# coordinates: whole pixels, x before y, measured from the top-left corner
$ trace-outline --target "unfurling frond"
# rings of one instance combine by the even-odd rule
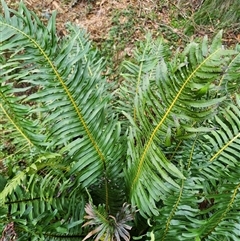
[[[130,237],[129,230],[132,228],[130,224],[131,221],[134,220],[135,208],[133,208],[128,204],[124,203],[120,211],[116,215],[115,217],[106,213],[106,210],[104,206],[100,205],[97,207],[91,203],[87,203],[85,208],[86,214],[85,219],[88,221],[82,227],[90,226],[95,228],[87,234],[83,241],[93,236],[96,241],[100,240],[109,241],[114,241],[112,240],[120,241],[123,239],[126,241],[130,241]]]

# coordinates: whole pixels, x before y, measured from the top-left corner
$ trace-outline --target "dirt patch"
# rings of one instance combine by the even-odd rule
[[[93,40],[98,41],[104,40],[108,38],[110,29],[115,25],[114,20],[116,13],[123,12],[132,9],[132,14],[131,18],[135,20],[132,26],[136,31],[136,39],[142,38],[142,34],[139,34],[140,32],[145,34],[148,30],[158,35],[159,26],[162,24],[168,25],[171,21],[171,15],[172,11],[170,10],[171,4],[163,4],[158,1],[122,0],[123,1],[109,0],[94,1],[86,0],[71,1],[69,0],[23,0],[27,7],[37,13],[43,21],[47,21],[51,15],[52,11],[57,10],[57,29],[60,34],[66,34],[65,25],[66,22],[71,22],[87,30]],[[18,2],[11,0],[7,0],[8,5],[12,8],[16,8]],[[119,19],[119,25],[126,24],[127,18],[123,16]],[[74,5],[70,2],[76,2]]]
[[[42,16],[41,19],[45,22],[51,15],[52,11],[56,10],[58,14],[57,15],[57,29],[60,34],[66,34],[65,25],[67,22],[71,22],[86,30],[90,34],[91,38],[97,41],[103,40],[107,38],[108,32],[112,25],[112,18],[114,11],[118,10],[119,11],[123,10],[131,6],[137,6],[138,1],[124,0],[120,2],[112,0],[112,1],[103,0],[101,1],[85,1],[81,0],[77,1],[73,6],[72,1],[46,0],[41,1],[37,0],[24,0],[28,8],[36,12],[38,16]]]
[[[23,0],[28,8],[32,10],[40,16],[41,20],[47,22],[53,11],[57,11],[57,30],[60,37],[67,34],[65,26],[66,22],[71,22],[84,29],[89,33],[90,37],[98,46],[104,42],[106,48],[107,42],[108,41],[109,46],[116,50],[117,55],[123,56],[122,52],[130,53],[134,44],[138,40],[142,40],[145,36],[147,32],[151,32],[154,37],[162,36],[168,42],[173,45],[180,46],[184,46],[196,37],[201,37],[205,35],[213,36],[218,30],[211,26],[194,26],[192,19],[193,13],[199,9],[203,1],[199,0],[190,1],[182,0],[163,1],[149,0],[144,1],[140,0],[123,0],[119,1],[115,0]],[[225,31],[224,39],[224,43],[228,45],[233,45],[240,42],[240,32],[233,28],[229,28],[229,31]],[[16,8],[17,4],[16,0],[6,0],[8,4],[11,8]],[[193,24],[193,30],[192,34],[186,33],[187,25]]]

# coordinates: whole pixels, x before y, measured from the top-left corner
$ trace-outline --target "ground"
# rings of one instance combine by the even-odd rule
[[[125,57],[131,57],[133,49],[138,41],[144,39],[147,32],[151,32],[154,38],[161,37],[169,44],[169,48],[183,47],[187,43],[194,39],[207,34],[211,37],[219,31],[214,25],[203,26],[195,24],[193,17],[194,13],[201,7],[203,0],[124,0],[30,0],[23,0],[29,9],[33,10],[45,23],[50,18],[53,11],[57,10],[57,31],[60,37],[68,34],[64,24],[71,22],[86,30],[95,45],[100,48],[104,55],[112,59],[109,78],[114,79],[114,74],[118,77],[117,73],[118,63]],[[224,45],[232,46],[240,42],[240,29],[239,25],[234,25],[224,30]],[[10,8],[16,8],[19,0],[6,0]],[[7,142],[4,145],[8,153],[13,153],[14,145]],[[4,232],[10,231],[14,233],[14,229],[11,222],[4,230]],[[5,169],[0,160],[0,169],[3,173]]]
[[[170,43],[170,47],[180,47],[195,38],[200,37],[206,34],[211,35],[215,34],[218,30],[213,26],[202,26],[194,24],[193,15],[200,7],[203,1],[199,0],[186,1],[186,0],[171,0],[166,1],[160,0],[146,0],[144,1],[138,0],[50,0],[23,0],[29,8],[37,13],[43,21],[47,21],[53,11],[57,10],[57,28],[60,36],[68,34],[65,28],[66,22],[71,22],[86,30],[90,35],[90,37],[97,46],[103,49],[104,55],[108,55],[114,58],[115,63],[122,59],[125,55],[131,55],[132,49],[137,41],[143,39],[147,32],[151,32],[154,37],[161,36],[165,39],[165,41]],[[226,44],[230,45],[240,42],[240,36],[239,32],[229,26],[228,31],[225,31],[224,39]],[[17,5],[16,0],[7,0],[8,5],[13,8]]]

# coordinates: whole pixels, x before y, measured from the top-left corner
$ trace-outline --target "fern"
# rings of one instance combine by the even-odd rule
[[[0,190],[0,226],[3,239],[12,234],[13,238],[20,240],[127,240],[135,239],[150,240],[239,240],[239,159],[238,155],[240,132],[240,102],[238,81],[239,77],[239,47],[232,50],[223,49],[221,40],[222,32],[217,35],[210,45],[206,36],[200,43],[192,42],[182,51],[171,54],[161,39],[154,41],[149,34],[135,52],[134,58],[123,62],[122,75],[124,79],[119,87],[114,87],[115,91],[111,93],[114,83],[108,83],[103,74],[106,62],[92,45],[85,32],[70,24],[67,25],[69,35],[62,38],[57,37],[55,22],[56,12],[46,26],[20,2],[18,11],[9,9],[4,1],[1,0],[4,16],[0,16],[0,32],[1,36],[0,49],[0,109],[2,138],[0,146],[3,169],[0,178],[3,183]],[[6,148],[7,143],[11,143],[11,148]]]
[[[221,69],[225,53],[222,49],[219,43],[219,36],[217,36],[211,47],[207,56],[203,59],[203,54],[206,54],[204,47],[192,42],[178,58],[184,61],[182,64],[171,63],[171,68],[162,72],[156,69],[157,76],[155,84],[150,85],[149,79],[145,77],[145,87],[139,90],[139,100],[135,101],[135,107],[140,124],[140,128],[134,127],[130,141],[131,143],[137,139],[137,145],[129,147],[130,155],[128,181],[129,192],[132,199],[133,203],[142,208],[147,215],[157,214],[154,206],[150,209],[149,205],[153,200],[158,201],[164,189],[165,181],[178,188],[179,186],[172,177],[184,179],[184,176],[174,164],[168,160],[160,147],[162,145],[170,146],[173,138],[177,139],[181,139],[183,134],[189,136],[188,130],[194,126],[199,127],[203,121],[212,116],[216,108],[226,97],[208,98],[203,98],[198,94],[207,83],[212,83],[221,73]],[[217,92],[217,88],[213,86],[208,92],[214,96]],[[151,190],[150,185],[155,186],[157,191],[153,193],[147,193]],[[198,129],[192,130],[191,132],[196,132]],[[166,62],[161,64],[167,66]],[[197,122],[198,126],[194,124]]]
[[[239,128],[232,129],[239,121],[239,107],[231,103],[228,108],[222,110],[219,115],[215,117],[215,130],[201,138],[196,139],[189,148],[182,152],[182,157],[188,152],[187,156],[193,157],[186,165],[182,165],[186,170],[184,173],[187,178],[181,182],[181,189],[164,200],[164,206],[160,210],[160,214],[155,221],[157,222],[155,234],[156,240],[188,240],[201,237],[205,240],[213,240],[217,238],[220,240],[237,240],[239,237],[239,229],[237,224],[239,217],[237,209],[239,204],[239,184],[238,179],[239,173],[238,166],[239,164],[237,154],[239,146]],[[226,226],[227,220],[231,220],[231,224]],[[238,94],[235,99],[239,100]],[[166,225],[159,225],[164,223]]]
[[[107,83],[101,76],[102,62],[97,53],[89,44],[85,37],[83,32],[73,27],[69,27],[70,36],[59,43],[55,31],[55,13],[52,17],[47,27],[43,26],[36,15],[30,13],[21,2],[18,14],[16,11],[12,17],[4,2],[2,2],[5,14],[5,18],[1,20],[1,32],[5,33],[2,43],[11,42],[10,46],[2,45],[1,51],[3,55],[11,55],[10,61],[2,66],[3,85],[1,103],[2,110],[12,123],[12,132],[20,134],[23,140],[33,147],[30,151],[44,152],[48,150],[52,151],[59,149],[66,169],[56,174],[51,178],[58,180],[59,176],[66,175],[65,179],[73,177],[76,185],[83,191],[85,186],[102,185],[103,200],[106,204],[106,210],[109,210],[109,198],[112,189],[110,185],[115,185],[119,170],[118,157],[122,152],[121,145],[113,144],[119,142],[119,125],[117,120],[106,107],[111,98],[110,94],[106,94]],[[16,89],[11,88],[12,82],[25,83],[38,89],[27,97],[21,96],[16,99]],[[45,37],[35,41],[35,33],[40,33]],[[1,194],[4,201],[5,193],[13,190],[8,188]],[[18,75],[12,66],[19,64]],[[9,95],[6,99],[3,90],[7,89]],[[37,121],[32,120],[31,115],[37,116]],[[57,195],[52,193],[50,199]],[[15,49],[22,49],[16,53]],[[53,164],[47,156],[48,162]],[[92,173],[85,171],[91,169]],[[28,103],[34,103],[33,107]],[[41,133],[41,139],[37,135]],[[107,143],[113,143],[110,147]],[[96,108],[91,108],[94,104]],[[25,88],[20,90],[24,92]]]

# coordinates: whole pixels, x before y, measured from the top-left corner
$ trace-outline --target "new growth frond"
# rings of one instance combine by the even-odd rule
[[[129,231],[132,228],[130,224],[134,217],[136,210],[126,203],[124,203],[120,211],[116,215],[115,217],[106,213],[104,206],[100,205],[97,207],[91,203],[87,203],[85,208],[86,214],[85,219],[88,219],[82,227],[90,226],[95,228],[87,234],[83,241],[93,236],[95,241],[102,240],[107,241],[112,240],[120,241],[123,239],[126,241],[130,241],[130,236]]]

